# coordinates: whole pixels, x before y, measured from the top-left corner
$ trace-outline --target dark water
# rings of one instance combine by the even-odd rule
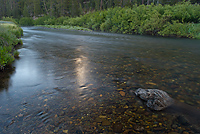
[[[20,54],[20,58],[14,64],[14,68],[4,72],[0,72],[0,133],[105,133],[170,133],[174,132],[179,133],[199,133],[198,120],[200,105],[200,40],[160,38],[141,36],[91,32],[45,29],[34,27],[24,27],[23,47],[19,50]],[[165,91],[173,98],[179,103],[172,108],[161,112],[151,111],[131,92],[140,87],[145,88],[157,88]]]

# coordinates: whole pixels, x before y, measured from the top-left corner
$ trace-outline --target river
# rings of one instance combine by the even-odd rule
[[[109,33],[93,32],[76,31],[53,29],[48,29],[37,27],[23,27],[24,35],[22,38],[24,44],[19,50],[20,54],[20,58],[15,61],[12,69],[0,73],[0,133],[11,133],[15,134],[22,133],[75,133],[79,134],[84,133],[147,133],[194,133],[199,132],[199,127],[194,123],[196,118],[191,114],[186,118],[185,113],[180,110],[163,111],[159,112],[149,110],[141,100],[133,94],[133,91],[139,88],[147,88],[160,89],[166,92],[178,102],[182,104],[190,112],[199,114],[200,104],[200,40],[155,37],[149,36],[127,35]]]

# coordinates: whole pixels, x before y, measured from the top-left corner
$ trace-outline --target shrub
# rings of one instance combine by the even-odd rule
[[[16,24],[17,25],[18,24],[16,20],[11,17],[3,17],[2,20],[5,21],[10,21]]]
[[[44,21],[44,24],[47,25],[55,25],[56,19],[54,18],[49,18],[49,19]]]
[[[44,24],[51,25],[55,25],[53,24],[61,25],[61,24],[69,26],[76,26],[85,27],[94,30],[99,30],[108,32],[112,32],[128,34],[146,34],[164,36],[173,36],[193,38],[200,38],[200,30],[198,23],[200,23],[200,5],[196,4],[192,4],[189,2],[182,2],[172,6],[168,5],[152,5],[154,4],[148,5],[138,5],[140,6],[135,5],[131,8],[127,7],[122,8],[120,7],[111,8],[106,10],[101,11],[91,12],[79,17],[71,18],[61,17],[57,19],[48,19]]]
[[[57,17],[55,24],[58,25],[63,25],[63,22],[68,20],[70,18],[68,17],[59,17],[58,19]]]
[[[7,24],[5,23],[0,25],[0,70],[4,69],[5,66],[11,65],[11,64],[14,60],[14,56],[16,56],[20,54],[14,50],[14,48],[18,43],[22,44],[22,41],[16,37],[21,37],[21,36],[23,33],[22,29],[16,25],[14,24]]]
[[[11,65],[11,64],[14,60],[14,58],[10,52],[11,52],[11,47],[1,46],[0,47],[0,70],[1,70],[6,66]]]
[[[24,17],[19,20],[19,24],[22,26],[33,26],[34,25],[33,20],[33,19],[28,17]]]
[[[44,22],[48,20],[48,19],[52,17],[48,16],[42,16],[44,17],[40,17],[34,20],[34,25],[45,25],[45,23]]]

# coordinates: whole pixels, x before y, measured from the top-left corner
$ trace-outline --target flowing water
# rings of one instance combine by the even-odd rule
[[[79,134],[84,133],[148,133],[199,133],[200,99],[200,40],[165,38],[143,36],[93,32],[73,31],[53,29],[46,29],[38,27],[23,27],[24,35],[22,38],[24,45],[19,50],[20,54],[20,58],[16,60],[11,69],[1,72],[0,73],[0,133],[34,133],[75,133]],[[159,112],[149,110],[141,100],[134,95],[133,91],[139,88],[153,88],[160,89],[167,92],[171,97],[175,99],[177,104],[163,111]]]

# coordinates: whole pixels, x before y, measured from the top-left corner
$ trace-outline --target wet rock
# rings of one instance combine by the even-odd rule
[[[147,134],[155,134],[155,133],[151,131],[147,131]]]
[[[174,125],[173,123],[172,128],[176,129],[178,127],[175,123]]]
[[[113,124],[113,131],[116,133],[122,133],[123,131],[123,125],[119,122],[117,122]]]
[[[174,132],[170,132],[167,134],[178,134],[180,133]]]
[[[185,131],[181,134],[188,134],[190,133]]]
[[[196,133],[200,133],[200,127],[196,125],[191,125],[190,128],[192,130]]]
[[[98,117],[94,120],[99,123],[103,122],[104,119]]]
[[[165,129],[165,128],[160,127],[156,127],[152,129],[155,131],[161,131]]]
[[[167,93],[161,90],[157,89],[144,89],[140,88],[136,90],[135,93],[138,96],[143,100],[147,102],[146,104],[147,106],[148,107],[153,110],[158,110],[156,111],[162,110],[169,106],[173,104],[174,101],[173,100]]]
[[[107,120],[105,120],[102,122],[102,126],[109,126],[110,124],[111,123]]]
[[[189,126],[190,125],[189,121],[183,116],[181,115],[177,117],[178,122],[183,125],[185,126]]]
[[[126,130],[122,133],[125,134],[134,134],[136,133],[132,130]]]
[[[112,110],[113,109],[109,108],[105,110],[105,113],[108,114],[112,114]]]
[[[80,130],[76,130],[76,134],[82,134],[84,133]]]
[[[65,115],[65,112],[63,111],[61,111],[60,115],[63,116]]]
[[[144,131],[144,127],[139,125],[135,125],[134,128],[134,130],[141,132]]]
[[[64,133],[68,134],[68,130],[63,130],[63,134]]]

